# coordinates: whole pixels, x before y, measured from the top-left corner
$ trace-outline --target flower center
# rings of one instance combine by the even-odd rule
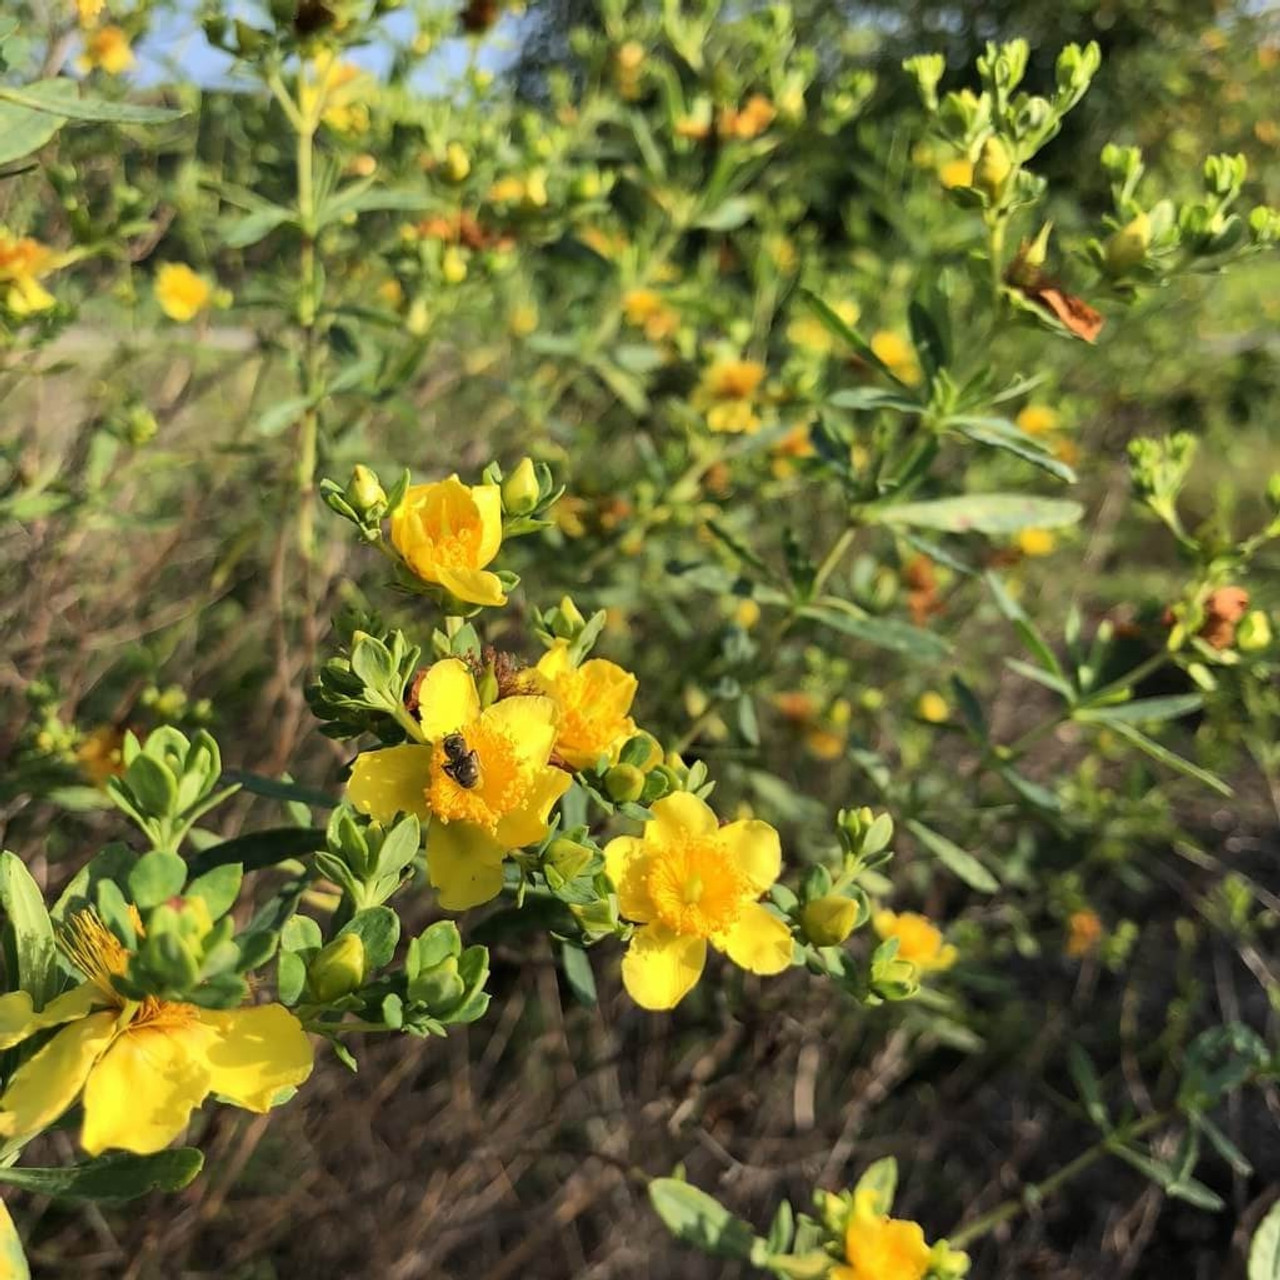
[[[681,846],[656,851],[652,858],[647,879],[647,887],[659,920],[680,935],[710,938],[724,934],[735,924],[752,895],[746,878],[730,858],[720,837],[714,835],[693,840]]]
[[[493,835],[500,819],[523,806],[532,784],[533,767],[520,753],[514,739],[505,732],[479,720],[457,734],[464,739],[466,751],[474,751],[479,767],[479,775],[472,786],[464,786],[445,768],[452,762],[442,739],[433,744],[431,780],[426,792],[426,799],[433,815],[442,822],[463,821],[484,828]]]
[[[423,529],[431,545],[426,557],[437,565],[447,568],[463,568],[474,567],[477,557],[480,530],[470,525],[455,529],[437,527]]]

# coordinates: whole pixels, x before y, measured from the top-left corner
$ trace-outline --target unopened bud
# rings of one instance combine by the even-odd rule
[[[548,847],[545,854],[545,861],[567,880],[575,879],[590,862],[593,856],[592,849],[566,837],[557,837]]]
[[[1106,247],[1106,268],[1112,276],[1123,276],[1143,262],[1150,244],[1151,228],[1149,215],[1143,211],[1109,238]]]
[[[632,802],[638,800],[644,790],[646,779],[643,771],[633,765],[619,764],[610,768],[605,776],[605,788],[609,798],[618,803]]]
[[[559,612],[567,624],[576,632],[585,627],[585,619],[576,605],[567,594],[561,600],[559,604]]]
[[[471,161],[465,148],[457,142],[450,142],[446,148],[445,158],[442,168],[442,173],[449,182],[457,184],[463,182],[471,172]]]
[[[362,464],[357,464],[354,468],[344,496],[355,511],[362,515],[382,514],[387,502],[387,496],[375,472]]]
[[[308,966],[307,977],[310,996],[319,1004],[331,1003],[356,990],[363,984],[365,975],[365,949],[361,938],[355,933],[347,933],[339,936],[319,951]]]
[[[490,662],[485,665],[484,670],[476,683],[477,691],[481,708],[487,708],[497,701],[500,691],[499,683],[496,674],[494,664]]]
[[[1252,610],[1242,619],[1237,629],[1236,636],[1237,647],[1244,652],[1256,652],[1267,648],[1272,640],[1272,630],[1269,616],[1264,610]]]
[[[975,168],[973,185],[989,197],[994,202],[999,200],[1004,191],[1005,185],[1013,169],[1013,161],[1005,144],[999,137],[992,135],[984,142]]]
[[[838,946],[847,939],[857,924],[859,909],[858,903],[852,899],[836,894],[828,894],[813,900],[805,905],[801,913],[801,923],[805,936],[818,947]]]
[[[517,516],[526,515],[536,508],[540,495],[540,486],[533,462],[529,457],[525,457],[509,475],[503,480],[501,488],[504,508],[509,515]]]

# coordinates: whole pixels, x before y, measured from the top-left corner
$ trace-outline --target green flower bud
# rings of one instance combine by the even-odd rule
[[[593,858],[593,849],[562,836],[552,841],[545,852],[545,862],[552,867],[567,881],[575,879],[584,869]]]
[[[998,136],[993,135],[984,140],[975,169],[973,183],[974,187],[986,194],[992,202],[997,202],[1003,193],[1007,182],[1014,168],[1013,160],[1005,144]]]
[[[364,465],[356,465],[344,495],[351,507],[362,517],[373,518],[385,511],[387,496],[375,472]]]
[[[815,899],[804,906],[801,915],[801,923],[806,938],[818,947],[838,946],[847,939],[857,924],[859,909],[857,901],[835,894],[829,894]]]
[[[1107,241],[1105,252],[1106,270],[1113,276],[1123,276],[1144,261],[1151,239],[1151,225],[1149,215],[1144,212],[1139,214],[1124,227],[1114,233]]]
[[[365,975],[365,949],[361,939],[356,933],[345,933],[336,938],[319,951],[308,966],[307,978],[310,995],[318,1003],[325,1004],[335,1001],[359,988],[363,983]]]
[[[609,798],[618,803],[637,801],[645,789],[645,776],[641,769],[631,765],[619,764],[609,769],[605,776],[605,788]]]
[[[540,495],[540,486],[532,460],[527,455],[503,481],[501,488],[504,509],[509,515],[520,516],[528,514],[536,508]]]
[[[563,619],[575,633],[580,632],[586,625],[585,619],[576,605],[568,595],[561,598],[559,605],[559,611]]]
[[[1267,648],[1272,640],[1272,630],[1269,616],[1264,610],[1252,610],[1242,619],[1237,628],[1236,635],[1236,647],[1243,652],[1256,652]]]
[[[448,181],[455,184],[463,182],[471,172],[471,162],[466,149],[459,143],[451,141],[446,148],[445,159],[441,169],[444,176]]]
[[[488,662],[477,682],[477,691],[482,709],[491,706],[498,698],[500,690],[493,662]]]

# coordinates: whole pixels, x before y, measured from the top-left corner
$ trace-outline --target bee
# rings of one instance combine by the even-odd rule
[[[442,771],[458,785],[466,789],[474,788],[478,784],[480,776],[480,768],[478,756],[474,749],[468,749],[466,741],[462,734],[457,732],[447,735],[443,740],[442,746],[447,759]]]

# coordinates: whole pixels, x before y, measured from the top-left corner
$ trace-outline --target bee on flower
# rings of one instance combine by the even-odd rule
[[[758,900],[775,882],[783,869],[779,834],[763,820],[744,819],[721,826],[706,802],[685,791],[657,800],[641,837],[618,836],[605,847],[606,872],[618,891],[619,914],[638,925],[622,963],[624,988],[641,1007],[653,1010],[672,1009],[690,992],[703,972],[709,944],[747,971],[763,975],[779,974],[791,965],[793,944],[790,927]]]
[[[303,1083],[312,1069],[313,1049],[299,1021],[283,1005],[272,1003],[220,1011],[151,997],[136,1002],[119,994],[111,979],[126,972],[130,952],[90,907],[71,916],[57,941],[66,959],[85,980],[35,1012],[30,997],[22,990],[0,997],[0,1048],[8,1049],[53,1026],[61,1029],[13,1074],[0,1100],[0,1136],[24,1140],[54,1124],[78,1099],[84,1105],[80,1144],[91,1156],[115,1148],[146,1155],[166,1147],[187,1125],[191,1112],[212,1094],[250,1111],[267,1112],[281,1092]],[[133,911],[133,927],[140,931],[141,922]]]
[[[473,671],[457,658],[434,662],[417,685],[418,742],[360,754],[353,766],[347,789],[348,800],[360,811],[386,825],[401,811],[430,821],[426,847],[429,878],[444,909],[459,912],[493,899],[503,888],[503,863],[510,852],[547,837],[551,809],[572,784],[571,774],[549,764],[558,739],[559,709],[553,697],[520,693],[483,702]]]

